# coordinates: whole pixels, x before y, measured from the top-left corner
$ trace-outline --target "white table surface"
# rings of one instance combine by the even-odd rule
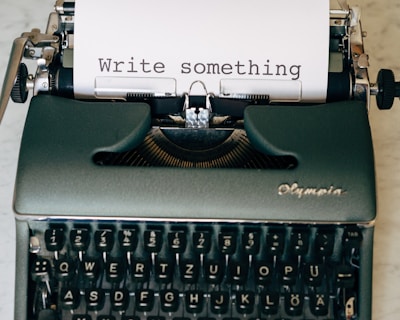
[[[400,104],[397,98],[393,109],[389,111],[378,111],[373,101],[371,105],[370,118],[375,151],[378,203],[378,217],[376,222],[374,270],[373,319],[399,319],[400,311]],[[15,233],[12,207],[13,189],[20,139],[28,104],[20,105],[10,103],[0,128],[0,318],[5,319],[13,319],[15,263],[14,259],[15,245]],[[349,3],[362,6],[362,16],[363,28],[368,32],[365,48],[370,57],[370,76],[373,82],[379,69],[392,68],[400,81],[400,2],[396,0],[356,0]],[[1,84],[8,60],[12,41],[23,32],[36,28],[45,29],[48,15],[56,0],[25,1],[21,0],[0,0],[0,82]],[[305,41],[313,37],[304,35]]]

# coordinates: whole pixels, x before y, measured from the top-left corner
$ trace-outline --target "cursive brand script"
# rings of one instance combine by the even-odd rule
[[[301,187],[298,183],[286,184],[286,183],[278,186],[278,195],[291,195],[296,196],[300,198],[307,196],[314,196],[318,197],[327,196],[341,196],[347,192],[343,188],[339,188],[332,185],[329,187]]]

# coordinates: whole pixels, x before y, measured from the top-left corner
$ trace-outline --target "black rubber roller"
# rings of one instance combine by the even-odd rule
[[[17,103],[25,103],[27,99],[29,93],[27,87],[28,74],[28,70],[25,64],[21,63],[19,67],[16,79],[13,88],[11,92],[11,100]]]
[[[378,74],[377,81],[378,88],[378,92],[376,96],[377,105],[379,109],[384,110],[389,109],[392,107],[394,99],[398,94],[396,91],[396,84],[394,74],[392,70],[386,69],[381,69]]]

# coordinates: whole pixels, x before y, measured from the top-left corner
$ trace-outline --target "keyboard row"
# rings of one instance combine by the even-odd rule
[[[179,315],[184,314],[200,316],[204,314],[223,315],[231,314],[242,315],[271,315],[284,314],[288,316],[298,316],[308,314],[318,317],[333,314],[341,306],[335,305],[335,297],[325,292],[312,292],[307,295],[301,292],[288,292],[282,293],[271,291],[264,291],[258,292],[242,290],[234,291],[218,291],[205,292],[198,290],[189,290],[182,292],[175,289],[166,289],[158,291],[150,289],[139,289],[133,292],[121,288],[109,290],[99,289],[88,289],[84,291],[80,291],[74,288],[66,287],[60,290],[60,305],[63,310],[72,310],[74,314],[93,312],[99,313],[103,312],[107,313],[116,312],[123,314],[135,313],[148,315],[154,313],[163,314],[161,313]],[[354,296],[347,296],[347,303],[354,303]]]
[[[334,252],[336,243],[341,243],[342,249],[358,248],[362,240],[362,233],[357,227],[351,226],[336,228],[314,227],[305,225],[289,226],[268,226],[254,227],[250,226],[232,227],[220,227],[212,224],[208,227],[191,225],[190,227],[173,227],[168,230],[161,228],[138,225],[118,229],[103,227],[96,230],[83,227],[73,227],[69,229],[60,227],[52,227],[45,230],[43,238],[47,252],[58,252],[69,251],[78,253],[87,252],[95,253],[128,252],[142,252],[152,254],[158,254],[162,253],[196,255],[202,254],[243,255],[256,255],[261,254],[279,256],[283,254],[300,255],[313,254],[319,256],[331,256]]]
[[[110,258],[105,262],[95,258],[91,259],[86,258],[81,261],[64,258],[52,261],[42,258],[38,258],[32,263],[31,276],[34,281],[39,282],[52,278],[65,283],[79,283],[83,286],[89,286],[102,280],[104,286],[110,286],[129,283],[133,286],[138,283],[174,284],[179,285],[191,284],[234,285],[263,285],[290,286],[303,285],[315,287],[328,286],[333,290],[339,287],[348,288],[353,287],[356,280],[357,268],[349,264],[330,265],[318,263],[300,263],[295,261],[287,262],[282,261],[278,262],[258,260],[225,261],[221,260],[183,260],[179,261],[159,259],[151,260],[133,260],[129,262],[120,258]]]

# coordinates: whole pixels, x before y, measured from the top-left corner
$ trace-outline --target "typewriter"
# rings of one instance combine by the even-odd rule
[[[0,118],[4,112],[10,95],[14,102],[26,102],[29,90],[33,91],[20,149],[14,204],[17,230],[15,319],[56,320],[101,320],[272,319],[371,320],[373,237],[376,209],[373,150],[368,119],[370,95],[376,96],[378,108],[389,109],[400,90],[392,71],[384,69],[379,72],[376,84],[371,84],[368,75],[368,56],[364,51],[359,9],[339,0],[339,8],[328,10],[329,26],[327,88],[323,102],[306,101],[297,92],[294,99],[287,99],[287,87],[298,90],[294,68],[289,81],[260,90],[255,82],[224,83],[229,90],[214,92],[207,91],[208,83],[199,76],[186,93],[177,93],[165,79],[136,78],[129,87],[119,78],[107,87],[108,79],[95,79],[99,86],[92,96],[77,95],[74,65],[78,48],[76,26],[80,2],[58,0],[43,33],[36,29],[22,34],[13,44],[0,102]],[[147,60],[133,66],[133,57],[124,62],[103,58],[103,68],[148,68]],[[239,61],[235,64],[220,66],[222,71],[244,73],[246,66]],[[203,66],[186,63],[181,71],[200,71]],[[164,65],[159,62],[151,70],[160,72]],[[191,94],[197,86],[204,94]],[[28,63],[33,63],[34,73],[29,73]],[[141,90],[143,82],[152,90]]]

